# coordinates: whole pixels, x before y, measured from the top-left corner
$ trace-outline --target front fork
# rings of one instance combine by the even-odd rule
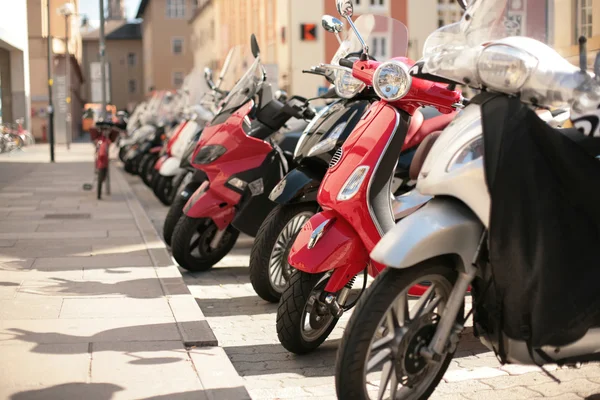
[[[463,330],[466,319],[457,323],[457,316],[463,306],[465,294],[475,277],[477,270],[476,266],[482,247],[485,244],[486,232],[484,232],[481,237],[479,245],[471,264],[464,266],[464,271],[460,272],[441,317],[429,346],[422,348],[420,354],[426,359],[431,362],[441,362],[450,342],[452,348],[449,350],[454,351],[458,343],[458,334]]]
[[[354,277],[337,293],[333,293],[322,291],[314,292],[308,300],[308,312],[311,313],[315,307],[323,306],[327,309],[322,311],[328,311],[334,318],[340,318],[346,309],[344,307],[355,279]],[[331,277],[332,273],[327,273],[314,287],[324,286],[325,282]]]

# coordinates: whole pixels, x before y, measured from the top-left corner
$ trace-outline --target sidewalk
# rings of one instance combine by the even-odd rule
[[[93,182],[92,149],[91,144],[72,144],[70,152],[57,148],[56,164],[47,163],[49,149],[44,145],[37,145],[21,153],[0,156],[0,399],[83,399],[98,400],[121,399],[243,399],[249,397],[241,379],[215,337],[142,207],[118,169],[111,168],[112,195],[101,201],[95,200],[95,191],[82,191],[82,183]]]

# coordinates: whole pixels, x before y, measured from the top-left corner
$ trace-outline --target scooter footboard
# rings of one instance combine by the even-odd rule
[[[219,196],[215,191],[211,191],[208,181],[205,181],[194,193],[190,198],[184,207],[184,214],[189,217],[194,218],[208,218],[212,219],[219,229],[224,229],[230,225],[235,215],[235,208]]]
[[[352,276],[366,268],[369,262],[368,252],[355,230],[342,218],[333,211],[324,211],[314,215],[304,226],[295,241],[289,255],[288,261],[294,268],[308,273],[315,274],[340,269],[352,274],[341,285],[340,290]]]

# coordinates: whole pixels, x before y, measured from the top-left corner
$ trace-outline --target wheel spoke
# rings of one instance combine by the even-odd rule
[[[394,337],[394,335],[392,334],[388,334],[388,335],[374,342],[372,346],[371,347],[371,351],[377,351],[388,344],[393,341]]]
[[[411,310],[411,317],[413,320],[418,318],[423,315],[424,310],[426,305],[432,300],[435,295],[435,284],[432,283],[427,290],[419,299],[417,303]]]
[[[390,312],[393,316],[398,327],[403,326],[410,321],[410,316],[408,304],[408,297],[406,293],[402,293],[395,301]]]
[[[378,400],[382,400],[387,388],[388,384],[390,383],[390,379],[393,371],[393,364],[391,360],[386,362],[383,366],[381,374],[380,386],[378,394]]]
[[[369,361],[367,365],[367,372],[368,372],[379,366],[382,363],[390,359],[392,354],[392,350],[389,348],[384,348],[372,357]]]
[[[390,398],[391,400],[395,400],[398,390],[398,383],[395,368],[392,371],[392,373],[390,385]]]

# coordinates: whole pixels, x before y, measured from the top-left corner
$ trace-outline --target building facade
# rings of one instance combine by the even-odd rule
[[[141,0],[136,18],[142,18],[143,65],[144,71],[144,94],[154,90],[167,90],[180,88],[186,75],[193,69],[193,53],[191,44],[192,32],[192,26],[188,22],[193,16],[198,5],[198,0]]]
[[[140,23],[128,23],[124,19],[118,20],[114,19],[106,21],[105,30],[106,60],[107,68],[107,102],[114,105],[120,110],[132,111],[135,106],[145,98],[144,84],[143,51],[141,28]],[[82,97],[86,103],[99,103],[101,99],[101,86],[97,76],[100,61],[99,50],[99,33],[97,29],[84,35],[83,40],[83,68],[87,78],[82,91]]]
[[[0,0],[0,10],[12,10],[9,12],[0,12],[0,122],[11,123],[17,119],[24,118],[26,126],[30,127],[30,97],[29,54],[27,8],[27,2],[15,2],[11,0]]]

